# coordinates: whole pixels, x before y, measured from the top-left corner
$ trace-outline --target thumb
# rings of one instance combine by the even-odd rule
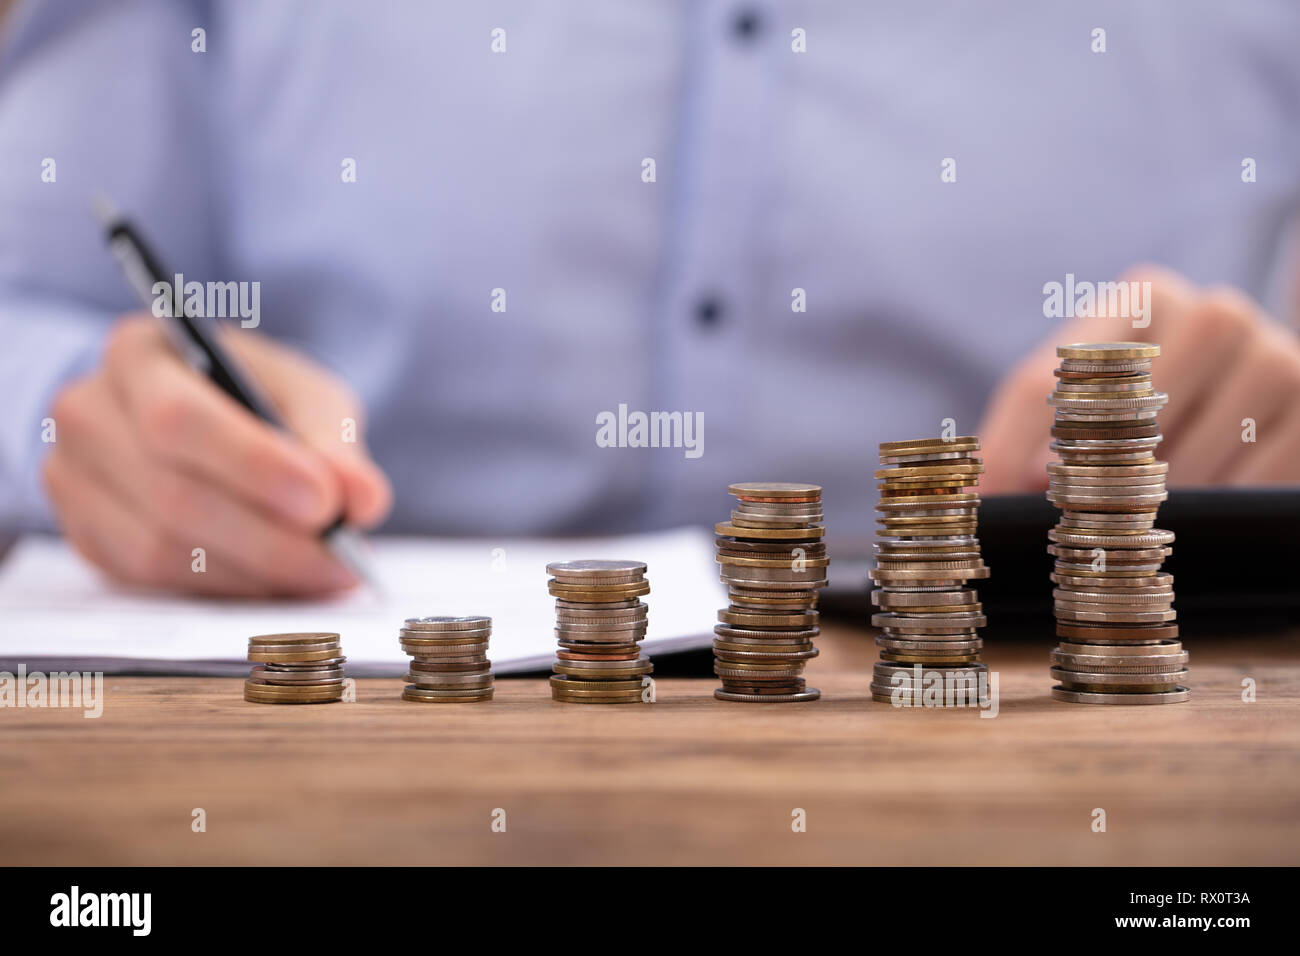
[[[392,490],[389,480],[370,455],[363,436],[364,416],[359,398],[343,380],[299,352],[262,336],[234,335],[232,342],[276,403],[291,431],[323,459],[337,480],[342,500],[343,515],[349,522],[363,528],[373,527],[385,518],[392,507]]]

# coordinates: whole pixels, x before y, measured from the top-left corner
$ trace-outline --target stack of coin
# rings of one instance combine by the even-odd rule
[[[493,620],[485,616],[429,616],[406,619],[400,633],[401,648],[412,657],[405,680],[412,682],[403,689],[402,700],[433,703],[454,703],[490,700],[494,692],[494,679],[487,653]]]
[[[881,660],[873,666],[872,700],[894,703],[896,694],[918,704],[923,688],[915,682],[919,664],[923,682],[937,672],[947,685],[964,685],[988,670],[978,659],[983,644],[977,629],[987,623],[976,590],[967,586],[971,580],[989,577],[976,535],[980,497],[973,491],[983,470],[977,436],[885,442],[878,446],[882,468],[875,472],[880,496],[877,508],[882,514],[871,577],[879,586],[871,595],[878,609],[871,622],[883,632],[876,640]]]
[[[261,635],[249,638],[248,660],[255,664],[245,685],[244,696],[245,701],[261,703],[290,703],[299,704],[332,702],[342,700],[344,676],[343,666],[346,659],[342,654],[339,634],[326,632]]]
[[[556,634],[558,649],[550,682],[553,700],[580,703],[633,703],[645,700],[643,693],[654,667],[638,645],[646,634],[648,606],[639,599],[650,591],[645,562],[618,560],[578,560],[547,564],[549,592],[556,597]]]
[[[1053,580],[1057,637],[1063,641],[1052,654],[1053,698],[1076,703],[1153,704],[1186,701],[1187,654],[1178,640],[1172,575],[1160,571],[1175,536],[1154,526],[1158,505],[1166,499],[1167,464],[1153,458],[1160,437],[1156,418],[1168,395],[1152,389],[1151,360],[1160,353],[1158,345],[1120,342],[1059,347],[1058,385],[1047,401],[1055,408],[1052,448],[1061,460],[1049,464],[1049,498],[1063,513],[1050,535],[1049,551],[1056,559]]]
[[[806,686],[803,674],[806,661],[819,654],[812,641],[818,634],[817,590],[826,585],[829,560],[822,539],[825,532],[820,485],[793,483],[745,482],[730,485],[727,491],[738,499],[729,522],[716,524],[716,557],[722,580],[729,588],[730,606],[719,611],[713,644],[716,672],[723,686],[713,691],[716,699],[745,702],[809,701],[819,699],[820,691]]]

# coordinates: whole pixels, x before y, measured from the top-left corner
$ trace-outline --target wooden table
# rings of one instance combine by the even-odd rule
[[[870,702],[866,687],[875,649],[867,632],[829,626],[809,675],[824,697],[813,704],[753,706],[716,702],[711,680],[662,679],[654,706],[584,706],[553,703],[543,679],[500,679],[493,703],[454,706],[416,705],[398,700],[400,681],[359,680],[357,704],[293,707],[246,704],[237,679],[110,678],[103,718],[91,721],[70,710],[0,709],[0,842],[5,863],[74,864],[532,864],[815,864],[1294,864],[1300,861],[1300,670],[1294,638],[1208,642],[1192,646],[1192,702],[1158,707],[1081,706],[1051,701],[1045,647],[990,643],[984,660],[1001,675],[1000,715],[986,720],[970,710],[900,710]],[[1241,702],[1242,677],[1258,682],[1258,702]],[[1091,832],[1093,808],[1107,811],[1107,832]],[[206,810],[207,832],[191,832],[192,809]],[[791,832],[793,809],[806,810],[807,831]],[[495,808],[505,809],[506,833],[491,831]]]

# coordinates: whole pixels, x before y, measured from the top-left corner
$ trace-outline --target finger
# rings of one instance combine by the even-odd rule
[[[1057,381],[1054,372],[1058,365],[1057,346],[1070,343],[1127,340],[1146,341],[1148,328],[1132,326],[1133,318],[1126,314],[1110,314],[1099,309],[1103,303],[1099,302],[1096,314],[1082,315],[1052,329],[1042,344],[1017,366],[994,396],[981,428],[981,436],[986,452],[984,484],[992,492],[1040,490],[1046,487],[1045,465],[1053,458],[1050,452],[1050,433],[1054,415],[1046,402]],[[1163,270],[1149,269],[1144,273],[1133,273],[1134,281],[1142,281],[1142,277],[1163,277]]]
[[[1248,298],[1233,290],[1217,289],[1201,294],[1183,278],[1172,273],[1162,272],[1152,282],[1150,340],[1161,345],[1161,356],[1153,362],[1153,386],[1169,395],[1169,402],[1160,415],[1161,431],[1171,442],[1218,387],[1224,371],[1235,363],[1263,318]]]
[[[66,536],[82,554],[114,578],[141,587],[158,587],[194,593],[265,598],[271,594],[263,582],[224,564],[196,571],[193,546],[170,539],[114,496],[110,488],[81,472],[66,454],[55,452],[47,460],[44,470],[45,485]]]
[[[319,453],[330,464],[340,482],[343,498],[343,513],[349,522],[363,528],[377,525],[392,508],[392,489],[387,477],[371,457],[365,443],[362,404],[351,388],[295,351],[281,347],[273,341],[229,328],[225,336],[229,346],[266,387],[294,434]]]
[[[360,528],[371,528],[379,524],[390,512],[393,499],[391,484],[382,470],[367,455],[345,452],[334,452],[318,449],[334,469],[341,487],[344,501],[343,511],[348,521]]]
[[[981,478],[979,489],[987,494],[1016,493],[1035,489],[1040,484],[1040,477],[1034,473],[1034,461],[1044,459],[1048,449],[1053,411],[1045,400],[1052,389],[1052,358],[1040,351],[1030,361],[1019,366],[996,391],[979,429],[985,471]],[[1046,481],[1045,470],[1041,482]]]
[[[1284,416],[1300,394],[1300,352],[1293,344],[1280,341],[1280,330],[1268,327],[1253,335],[1238,361],[1225,371],[1218,386],[1168,448],[1171,482],[1178,485],[1213,483],[1226,477],[1233,459],[1241,453],[1243,420],[1254,420],[1257,430],[1268,427]]]
[[[136,512],[145,514],[172,541],[190,541],[204,548],[208,566],[232,565],[245,574],[262,580],[273,593],[312,594],[348,587],[356,583],[355,576],[337,561],[314,532],[292,526],[242,501],[223,489],[171,466],[153,461],[122,415],[104,412],[112,409],[116,401],[105,381],[92,379],[68,389],[61,398],[61,444],[83,472],[107,485]],[[101,413],[93,417],[71,409],[100,409]]]
[[[110,341],[105,368],[110,383],[122,398],[144,441],[145,447],[160,458],[180,464],[258,506],[266,508],[307,529],[323,528],[337,516],[342,499],[333,473],[315,453],[287,435],[257,420],[229,397],[174,357],[162,336],[139,325],[124,324]]]

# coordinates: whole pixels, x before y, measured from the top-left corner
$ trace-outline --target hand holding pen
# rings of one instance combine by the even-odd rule
[[[98,366],[55,396],[50,415],[58,429],[43,474],[66,534],[85,555],[116,578],[139,585],[191,592],[263,596],[316,594],[350,587],[363,572],[354,528],[373,526],[388,512],[392,495],[386,478],[367,453],[360,431],[364,416],[348,387],[310,360],[248,328],[220,334],[213,319],[187,319],[206,339],[207,349],[174,318],[137,314],[121,318],[110,331]],[[143,296],[158,278],[171,279],[118,216],[102,208],[110,246]],[[186,359],[202,368],[198,374],[176,349],[187,341]]]

